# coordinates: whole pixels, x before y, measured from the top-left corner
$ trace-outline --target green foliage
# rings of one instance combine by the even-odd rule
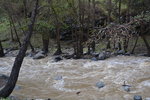
[[[8,34],[6,33],[8,33],[9,25],[9,19],[8,21],[7,17],[2,17],[4,18],[0,18],[0,40],[2,40],[8,38]]]
[[[145,13],[142,12],[141,14],[134,17],[136,19],[141,19],[141,18],[147,21],[150,21],[150,11],[148,11]]]

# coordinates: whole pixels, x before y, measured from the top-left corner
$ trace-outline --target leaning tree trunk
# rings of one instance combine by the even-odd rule
[[[35,21],[35,20],[37,13],[38,4],[39,0],[36,0],[36,4],[34,10],[32,14],[31,21],[31,23],[28,28],[29,28],[29,30],[26,35],[24,39],[24,41],[16,58],[14,64],[9,78],[8,81],[4,87],[4,89],[3,87],[0,91],[0,97],[5,98],[9,96],[12,92],[15,86],[18,79],[19,73],[23,60],[25,56],[25,52],[26,53],[29,42],[32,35],[34,25]]]
[[[4,55],[3,48],[0,40],[0,57],[3,57]]]

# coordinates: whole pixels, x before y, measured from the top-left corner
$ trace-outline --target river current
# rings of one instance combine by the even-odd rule
[[[34,60],[31,58],[25,58],[22,66],[17,84],[21,88],[17,90],[14,90],[12,94],[22,99],[29,98],[38,98],[45,99],[50,98],[53,100],[133,100],[134,95],[140,95],[144,98],[150,97],[150,57],[145,57],[123,56],[117,56],[119,57],[114,57],[101,61],[93,61],[85,59],[73,60],[74,59],[67,60],[63,60],[59,62],[54,62],[52,57],[48,57],[40,60]],[[13,57],[5,57],[0,59],[0,74],[9,75],[11,71],[13,63],[15,58]],[[125,82],[132,87],[129,92],[125,91],[122,86]],[[106,85],[102,88],[97,88],[96,85],[97,82],[102,82]]]

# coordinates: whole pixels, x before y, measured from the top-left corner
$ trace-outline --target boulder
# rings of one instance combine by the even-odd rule
[[[96,87],[101,88],[102,88],[106,85],[102,82],[97,82],[96,85]]]
[[[57,62],[63,60],[62,57],[58,56],[54,58],[54,61]]]
[[[55,75],[54,80],[62,80],[62,76],[60,75],[56,76]]]
[[[20,90],[21,88],[21,86],[16,85],[14,89],[15,90]]]
[[[103,52],[99,54],[98,59],[99,60],[104,60],[108,57],[107,56],[105,52]]]
[[[92,61],[97,61],[99,60],[95,57],[91,58]]]
[[[35,55],[34,55],[33,59],[41,59],[47,57],[45,55],[39,52],[40,53],[38,53]]]
[[[127,56],[130,56],[131,54],[132,53],[128,52],[123,55]]]
[[[142,100],[142,96],[136,95],[134,96],[134,100]]]
[[[71,55],[67,54],[67,55],[62,56],[67,59],[69,59],[73,58],[73,55]]]
[[[119,55],[124,55],[125,53],[125,51],[123,50],[118,50],[117,53]]]
[[[0,88],[4,86],[7,82],[9,77],[5,75],[1,74],[0,75]]]
[[[93,57],[98,57],[99,55],[99,53],[95,53],[95,52],[91,54]]]
[[[8,99],[11,100],[20,100],[20,99],[14,96],[9,96]]]
[[[145,100],[150,100],[150,97],[146,97],[148,98],[145,98]]]
[[[130,91],[131,86],[129,85],[122,85],[123,90],[127,92],[131,92]]]
[[[10,77],[2,74],[0,74],[0,75],[0,79],[5,79],[6,80]]]

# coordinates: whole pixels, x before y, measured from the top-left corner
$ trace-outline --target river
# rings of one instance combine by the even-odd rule
[[[16,84],[22,88],[18,90],[15,90],[12,94],[22,99],[27,98],[41,98],[43,99],[50,98],[53,100],[133,100],[133,95],[141,95],[143,98],[150,97],[150,57],[145,57],[123,56],[117,56],[119,57],[114,57],[107,59],[103,61],[93,61],[85,59],[73,60],[74,59],[67,60],[63,60],[59,62],[54,62],[52,57],[48,57],[40,60],[34,60],[31,58],[25,58],[20,72],[19,79]],[[13,57],[5,57],[0,59],[0,74],[9,75],[15,58]],[[131,91],[126,93],[122,87],[124,81],[129,85],[131,85]],[[102,88],[97,88],[96,83],[101,81],[106,85]]]

